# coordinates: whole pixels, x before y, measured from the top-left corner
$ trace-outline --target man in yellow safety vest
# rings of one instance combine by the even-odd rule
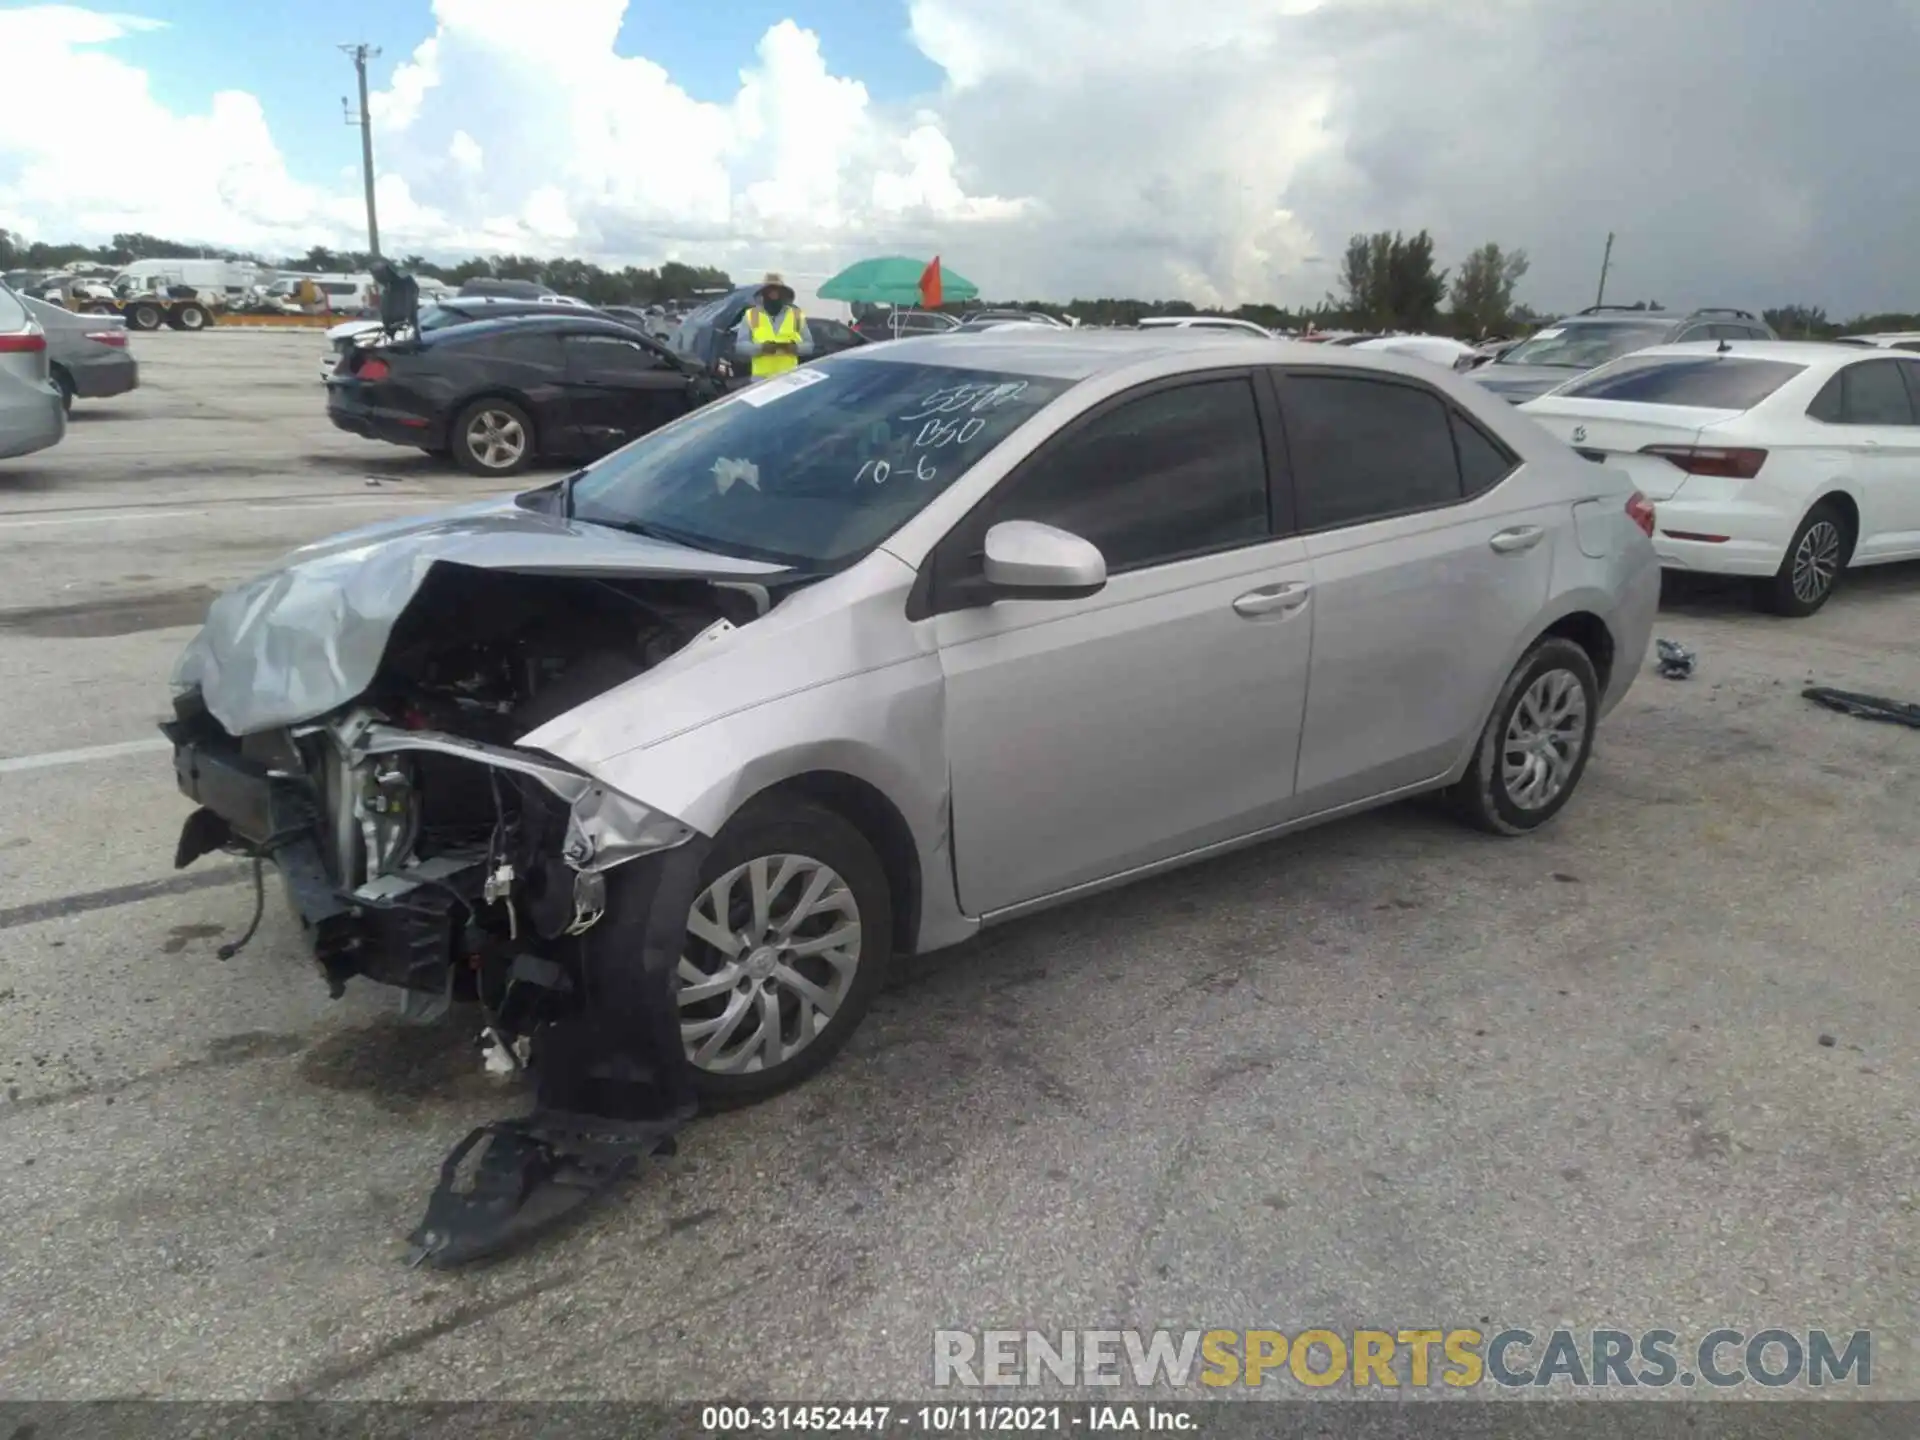
[[[755,380],[792,371],[812,349],[812,341],[804,315],[795,304],[795,293],[778,274],[767,274],[756,303],[749,308],[740,325],[751,356],[751,374]]]

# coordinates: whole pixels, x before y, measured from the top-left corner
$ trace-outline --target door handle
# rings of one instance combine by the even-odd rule
[[[1283,583],[1256,589],[1240,596],[1233,601],[1233,610],[1242,617],[1253,618],[1277,612],[1282,613],[1294,611],[1305,604],[1311,593],[1311,586],[1300,583]]]
[[[1500,531],[1493,535],[1489,541],[1491,548],[1498,553],[1515,553],[1530,549],[1542,539],[1545,533],[1542,527],[1535,525],[1523,525]]]

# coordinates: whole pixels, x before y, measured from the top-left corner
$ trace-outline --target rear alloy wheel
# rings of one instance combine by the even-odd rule
[[[1757,598],[1761,607],[1783,617],[1804,618],[1821,609],[1833,592],[1848,557],[1850,528],[1845,516],[1834,506],[1823,502],[1811,510],[1795,533],[1778,572],[1771,580],[1760,582]]]
[[[710,1103],[743,1102],[768,1097],[807,1078],[831,1060],[857,1027],[878,989],[891,947],[891,899],[883,869],[860,831],[833,812],[803,802],[777,803],[744,813],[723,832],[702,870],[703,885],[690,910],[676,978],[681,1037],[701,1097]]]
[[[1518,835],[1541,827],[1565,806],[1583,774],[1588,760],[1599,707],[1599,685],[1591,660],[1583,648],[1562,637],[1547,637],[1524,656],[1500,694],[1465,776],[1448,792],[1455,809],[1467,822],[1496,834]]]
[[[504,477],[518,473],[530,463],[534,454],[532,424],[522,409],[508,401],[485,398],[465,408],[455,422],[451,436],[451,449],[457,464],[476,475]]]

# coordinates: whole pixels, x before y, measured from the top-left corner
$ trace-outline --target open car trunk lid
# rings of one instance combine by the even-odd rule
[[[1687,477],[1685,472],[1660,456],[1640,453],[1649,445],[1698,445],[1704,428],[1737,418],[1742,411],[1548,396],[1524,405],[1521,410],[1586,458],[1624,471],[1646,498],[1657,501],[1672,498]]]

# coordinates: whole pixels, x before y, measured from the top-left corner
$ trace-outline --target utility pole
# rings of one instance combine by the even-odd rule
[[[1615,237],[1613,233],[1609,232],[1606,241],[1595,304],[1596,307],[1604,303],[1605,286],[1610,266],[1610,256]],[[371,208],[371,198],[369,204]]]
[[[376,209],[373,146],[368,100],[367,66],[369,59],[379,57],[381,50],[364,43],[339,45],[353,61],[357,75],[359,108],[357,117],[352,111],[346,98],[342,99],[343,111],[348,125],[357,125],[361,130],[364,185],[369,245],[372,258],[377,261],[381,255]]]

